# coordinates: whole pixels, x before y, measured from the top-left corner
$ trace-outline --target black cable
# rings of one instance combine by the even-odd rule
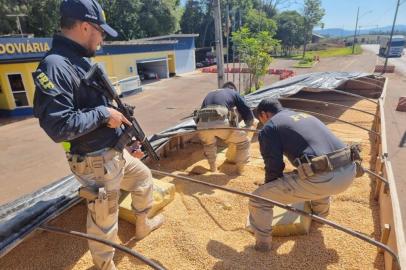
[[[263,201],[300,215],[309,217],[314,220],[320,223],[328,225],[332,227],[348,234],[362,240],[367,242],[379,248],[386,250],[396,261],[400,265],[398,256],[391,248],[384,244],[356,231],[346,228],[340,225],[326,219],[293,207],[288,205],[283,204],[273,200],[249,193],[240,191],[210,183],[198,180],[188,177],[151,169],[151,173],[172,177],[202,185],[208,186],[228,192],[246,197]]]
[[[140,260],[151,267],[152,268],[156,270],[165,270],[167,269],[159,265],[155,262],[139,253],[131,249],[108,240],[92,235],[80,232],[63,230],[63,229],[46,225],[40,225],[39,229],[50,232],[72,236],[79,238],[82,238],[95,241],[103,244],[109,246],[113,247],[127,254]]]

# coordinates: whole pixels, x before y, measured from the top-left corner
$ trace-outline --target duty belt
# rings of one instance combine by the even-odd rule
[[[229,111],[227,107],[220,105],[210,105],[208,106],[197,111],[196,110],[195,116],[196,122],[206,122],[213,121],[224,120],[228,119]]]
[[[304,155],[294,160],[294,165],[296,165],[300,178],[304,179],[318,173],[328,172],[345,166],[355,161],[353,157],[352,149],[353,148],[349,146],[338,150],[324,155],[311,157],[313,156]]]
[[[85,171],[87,166],[92,167],[96,179],[102,179],[105,173],[104,166],[105,163],[113,159],[117,155],[123,153],[111,148],[106,148],[100,150],[89,153],[82,155],[76,154],[66,153],[67,159],[72,171],[75,172],[80,172]]]

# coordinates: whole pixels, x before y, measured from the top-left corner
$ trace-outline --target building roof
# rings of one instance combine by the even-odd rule
[[[182,38],[193,37],[197,37],[200,35],[198,34],[172,34],[168,35],[165,35],[161,36],[151,37],[139,39],[136,40],[149,40],[147,41],[158,40],[174,38]]]
[[[153,40],[135,39],[137,40],[121,41],[106,41],[102,43],[105,45],[148,45],[167,44],[175,44],[179,42],[176,40]]]
[[[325,38],[325,37],[319,34],[313,32],[312,35],[313,36],[315,36],[321,39],[324,38]]]

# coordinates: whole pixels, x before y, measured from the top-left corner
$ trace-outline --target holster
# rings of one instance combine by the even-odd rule
[[[356,168],[356,173],[355,177],[358,178],[363,176],[365,172],[364,168],[362,166],[362,159],[360,154],[361,150],[361,146],[358,144],[354,144],[350,146],[351,152],[351,157],[354,162],[355,162]]]
[[[96,214],[100,217],[105,217],[105,215],[114,214],[117,210],[118,204],[117,206],[117,201],[120,192],[118,190],[106,191],[105,187],[88,186],[84,187],[79,187],[79,196],[85,199],[89,202],[95,202],[95,208]]]
[[[230,111],[229,109],[228,117],[229,123],[231,127],[238,127],[239,125],[239,114],[236,108],[237,107],[233,107]]]

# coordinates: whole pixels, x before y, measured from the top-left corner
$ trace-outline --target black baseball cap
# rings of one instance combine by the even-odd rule
[[[262,112],[270,112],[274,114],[278,113],[279,111],[283,110],[283,107],[279,101],[275,98],[266,98],[262,100],[261,101],[258,105],[254,110],[254,115],[258,120],[258,115]]]
[[[60,7],[60,12],[61,16],[66,17],[72,18],[97,24],[109,35],[113,37],[117,37],[117,32],[111,27],[107,24],[104,12],[100,5],[97,1],[93,0],[63,0]]]

